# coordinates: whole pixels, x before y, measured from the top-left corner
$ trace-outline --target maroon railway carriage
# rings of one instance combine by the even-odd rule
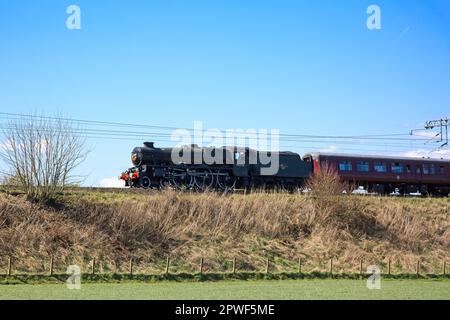
[[[312,163],[313,172],[318,172],[320,168],[326,164],[337,169],[339,175],[347,182],[360,186],[364,186],[367,191],[385,194],[393,192],[397,189],[401,194],[415,193],[419,192],[423,195],[430,194],[442,195],[447,196],[450,192],[450,161],[441,159],[417,158],[359,155],[339,154],[325,153],[312,153],[304,155],[303,160]]]

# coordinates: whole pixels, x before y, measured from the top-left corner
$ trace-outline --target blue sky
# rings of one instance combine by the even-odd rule
[[[423,125],[424,121],[450,115],[450,2],[443,0],[337,1],[201,0],[155,1],[112,1],[0,0],[0,110],[4,112],[62,114],[72,118],[127,122],[176,127],[192,127],[195,120],[202,120],[206,128],[279,128],[281,133],[321,135],[345,135],[403,133]],[[114,177],[130,165],[129,156],[132,147],[152,137],[143,137],[126,140],[88,139],[91,155],[79,170],[88,176],[86,184],[98,184],[102,179]],[[341,145],[329,142],[286,144],[289,148],[297,152],[324,149],[356,153],[349,145]],[[66,7],[76,3],[81,9],[81,30],[67,30],[66,25]],[[366,27],[367,7],[375,3],[381,8],[382,30],[370,30]],[[429,150],[428,146],[410,143],[397,148],[381,145],[362,146],[360,151],[369,150],[414,152],[420,149]],[[153,139],[160,145],[169,143]]]

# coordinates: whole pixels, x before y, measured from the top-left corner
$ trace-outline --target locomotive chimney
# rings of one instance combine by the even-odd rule
[[[154,148],[154,142],[145,142],[143,143],[145,147],[152,148]]]

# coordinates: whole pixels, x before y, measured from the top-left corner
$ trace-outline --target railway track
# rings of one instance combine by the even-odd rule
[[[126,187],[122,188],[100,187],[69,187],[64,190],[65,193],[78,192],[88,192],[105,193],[128,194],[141,194],[145,195],[152,194],[157,194],[164,191],[162,190],[154,189],[132,188]],[[20,187],[14,186],[8,186],[2,185],[0,188],[0,192],[1,192],[13,195],[20,195],[25,193]],[[215,191],[221,194],[246,194],[246,189],[235,189],[231,191]],[[362,196],[380,196],[393,197],[392,195],[368,194],[349,194],[347,195]],[[397,195],[394,197],[410,198],[417,198],[417,196],[403,194],[401,195]],[[185,190],[184,192],[201,193],[202,191],[189,190]],[[293,194],[304,194],[298,191],[296,192],[290,192]],[[426,195],[428,196],[420,196],[423,197],[438,197],[436,196]],[[278,192],[275,190],[269,190],[269,192]],[[252,192],[259,192],[254,190]],[[247,189],[247,193],[250,191]]]

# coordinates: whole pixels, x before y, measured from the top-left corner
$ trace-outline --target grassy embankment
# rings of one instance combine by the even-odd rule
[[[29,203],[22,195],[0,192],[0,273],[5,274],[7,267],[7,256],[13,256],[13,273],[47,273],[49,267],[50,255],[54,256],[54,272],[63,274],[69,264],[78,264],[84,273],[90,273],[91,258],[96,257],[96,272],[111,273],[129,273],[129,257],[133,257],[133,274],[164,274],[166,257],[171,256],[170,273],[198,273],[200,258],[204,259],[204,273],[218,273],[231,272],[233,258],[237,258],[237,272],[265,272],[266,258],[270,259],[269,272],[274,273],[297,273],[298,259],[302,257],[302,272],[328,272],[330,258],[333,258],[334,273],[359,273],[360,261],[363,260],[364,268],[371,264],[379,264],[384,274],[391,259],[391,273],[415,273],[418,259],[421,273],[441,274],[444,260],[449,259],[450,239],[450,200],[344,196],[309,196],[271,193],[237,194],[225,196],[213,193],[193,194],[169,191],[143,194],[74,191],[65,192],[53,206]]]

